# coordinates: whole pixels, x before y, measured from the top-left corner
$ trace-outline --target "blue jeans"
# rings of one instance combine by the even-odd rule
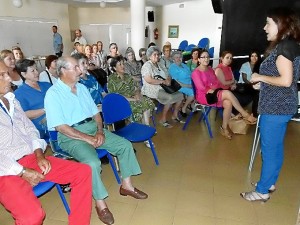
[[[256,191],[263,194],[267,194],[270,187],[275,184],[277,180],[283,163],[284,153],[284,139],[286,131],[287,125],[292,116],[293,115],[267,115],[265,114],[260,116],[260,128],[261,140],[262,162],[262,167],[260,179],[257,184]]]

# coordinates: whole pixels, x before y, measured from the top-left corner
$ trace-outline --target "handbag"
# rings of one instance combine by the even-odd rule
[[[230,119],[228,124],[230,129],[231,129],[234,134],[247,134],[248,129],[250,125],[246,123],[242,116],[240,114]]]
[[[221,88],[219,88],[213,91],[215,92],[212,93],[207,93],[206,95],[206,99],[208,104],[213,104],[218,102],[218,93],[220,90],[224,90]]]
[[[172,78],[171,83],[169,86],[164,84],[160,84],[160,85],[167,93],[172,94],[178,91],[181,87],[181,86],[174,78],[173,80]],[[154,78],[157,79],[162,80],[166,80],[166,79],[159,75],[155,75]]]

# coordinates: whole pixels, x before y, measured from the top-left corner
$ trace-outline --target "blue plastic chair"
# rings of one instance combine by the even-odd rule
[[[49,131],[50,141],[51,148],[54,156],[65,159],[72,159],[73,157],[66,152],[61,149],[58,145],[57,140],[57,136],[58,132],[56,131]],[[97,148],[96,151],[99,159],[105,157],[106,155],[109,160],[111,167],[113,171],[118,184],[121,184],[121,181],[116,168],[114,161],[112,157],[108,151],[104,149]]]
[[[212,109],[216,109],[220,114],[222,117],[223,113],[223,108],[212,105],[207,105],[198,103],[195,99],[195,105],[192,110],[188,116],[184,125],[182,129],[184,131],[186,130],[189,123],[193,115],[196,111],[200,111],[202,112],[198,122],[204,121],[207,127],[210,138],[213,138],[213,136],[209,120],[209,114]],[[194,84],[192,80],[192,85],[194,93],[194,96],[196,96],[196,90]]]
[[[102,107],[103,118],[106,125],[110,125],[118,121],[124,120],[132,116],[132,111],[129,103],[127,99],[123,96],[119,94],[114,93],[110,93],[104,97]],[[159,163],[156,152],[151,139],[155,135],[156,129],[152,127],[142,124],[134,122],[131,122],[124,127],[113,132],[118,135],[132,142],[142,142],[148,140],[150,145],[151,149],[156,165],[159,165]]]
[[[33,193],[34,191],[35,196],[39,197],[43,195],[49,191],[55,186],[56,186],[57,190],[65,208],[69,216],[70,212],[70,209],[68,205],[67,201],[59,184],[54,183],[50,181],[44,181],[46,182],[41,182],[33,188]]]
[[[208,51],[210,58],[214,58],[214,47],[212,47],[208,49]]]
[[[185,49],[188,45],[188,41],[186,40],[185,40],[181,41],[181,43],[179,45],[178,49],[182,51],[186,50]]]
[[[209,39],[207,38],[202,38],[198,43],[198,48],[203,49],[207,49],[208,51],[209,47]]]
[[[188,52],[192,51],[193,48],[198,47],[194,44],[192,44],[188,45],[185,49],[185,51],[189,51]]]

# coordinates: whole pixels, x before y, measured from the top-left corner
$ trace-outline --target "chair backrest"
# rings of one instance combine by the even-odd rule
[[[208,51],[209,47],[209,39],[207,38],[202,38],[198,43],[198,47],[203,49],[207,49]]]
[[[54,156],[59,158],[68,159],[72,159],[73,157],[68,154],[68,153],[64,151],[58,146],[57,137],[58,132],[56,131],[48,131],[49,135],[49,139],[51,148]]]
[[[191,50],[197,46],[195,44],[192,44],[188,45],[185,49],[185,51],[193,51]]]
[[[181,43],[179,45],[178,49],[182,51],[186,50],[185,49],[188,45],[188,41],[186,40],[185,40],[181,41]]]
[[[214,58],[214,47],[212,47],[208,49],[208,51],[210,58]]]
[[[118,121],[120,121],[128,118],[132,115],[132,111],[130,105],[130,104],[127,99],[123,96],[119,94],[114,93],[110,93],[104,97],[102,105],[102,110],[104,122],[106,124],[112,124]]]

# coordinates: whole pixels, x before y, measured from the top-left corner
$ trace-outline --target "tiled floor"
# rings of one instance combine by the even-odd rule
[[[217,131],[220,124],[220,119],[214,122],[214,113],[212,113],[211,120],[214,138],[210,140],[204,123],[198,124],[195,116],[185,132],[181,130],[182,125],[177,124],[171,129],[157,127],[158,133],[154,139],[160,163],[159,167],[155,165],[150,151],[142,144],[135,144],[139,161],[143,171],[142,175],[133,178],[135,186],[148,193],[150,197],[146,200],[136,200],[129,197],[123,197],[118,194],[118,186],[109,166],[104,165],[102,177],[110,195],[106,202],[115,216],[115,225],[296,225],[300,200],[300,140],[299,135],[300,123],[291,122],[288,128],[285,151],[285,162],[277,186],[277,190],[267,203],[250,203],[242,199],[238,194],[242,191],[246,191],[252,188],[250,182],[258,180],[260,171],[260,155],[257,156],[252,173],[248,173],[249,157],[255,126],[250,127],[248,135],[236,135],[232,141],[224,139]],[[47,215],[44,225],[60,225],[67,224],[67,216],[55,188],[51,192],[40,198]],[[0,225],[10,225],[14,223],[10,215],[0,206]],[[91,221],[92,225],[100,224],[94,209]]]

